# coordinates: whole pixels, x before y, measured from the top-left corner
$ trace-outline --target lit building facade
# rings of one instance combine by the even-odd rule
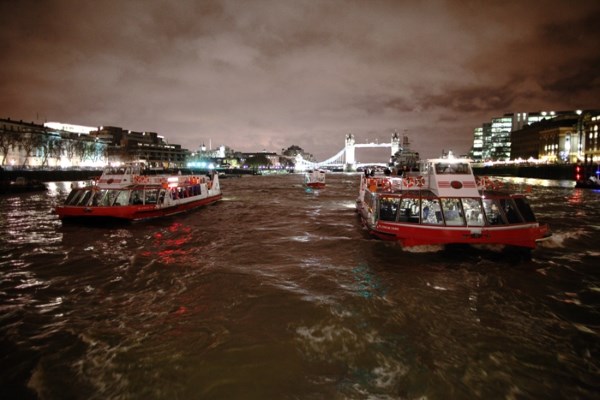
[[[185,166],[189,151],[176,144],[170,144],[165,141],[163,136],[158,135],[156,132],[137,132],[123,129],[119,127],[105,126],[107,127],[101,127],[96,131],[89,134],[110,141],[110,145],[108,149],[108,158],[110,163],[125,162],[140,162],[144,163],[150,167],[179,168]]]
[[[117,127],[107,127],[93,128],[67,124],[49,123],[42,125],[7,119],[0,119],[0,166],[24,168],[76,168],[87,167],[100,168],[110,163],[133,161],[143,162],[152,167],[184,167],[189,152],[178,145],[167,143],[163,137],[153,132],[133,132]]]
[[[109,143],[99,138],[84,134],[52,128],[48,126],[8,119],[0,119],[0,165],[4,167],[23,168],[40,168],[101,167],[107,163],[107,151]]]
[[[475,128],[471,155],[475,161],[491,161],[524,159],[544,159],[550,162],[567,162],[571,163],[582,161],[590,162],[600,159],[600,150],[596,132],[594,126],[598,125],[598,111],[593,110],[583,111],[574,111],[518,113],[509,113],[501,117],[492,119],[491,123],[484,123],[481,128]]]
[[[475,160],[483,160],[482,154],[483,150],[483,127],[478,127],[474,129],[473,137],[474,137],[473,141],[473,145],[470,153],[470,157]]]
[[[578,157],[576,152],[572,151],[572,145],[574,141],[575,131],[573,126],[563,127],[557,126],[553,128],[543,130],[539,132],[539,159],[553,163],[572,163],[577,162]]]
[[[551,119],[544,119],[525,126],[511,133],[511,159],[516,160],[523,160],[538,159],[550,162],[563,162],[568,163],[577,161],[576,149],[577,139],[574,134],[578,116],[574,113],[563,113]]]
[[[510,158],[510,149],[511,143],[510,138],[510,134],[512,127],[512,114],[507,114],[502,117],[492,119],[490,130],[489,139],[488,139],[485,147],[482,152],[485,160],[506,160]]]
[[[600,113],[599,111],[592,113],[582,114],[578,127],[577,137],[581,140],[582,143],[581,150],[579,150],[579,160],[587,164],[592,163],[596,164],[600,163],[600,141],[599,137]]]

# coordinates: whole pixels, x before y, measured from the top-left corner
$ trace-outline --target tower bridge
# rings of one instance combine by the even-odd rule
[[[354,135],[350,133],[345,136],[345,147],[341,149],[338,153],[323,161],[317,162],[306,161],[299,153],[296,157],[296,170],[301,171],[318,168],[333,169],[342,169],[345,171],[354,171],[358,168],[368,165],[370,166],[375,165],[386,166],[389,164],[384,162],[380,163],[360,163],[356,161],[355,154],[356,148],[390,148],[390,156],[401,150],[400,137],[396,131],[391,136],[391,143],[356,143]],[[408,140],[405,135],[403,144],[408,146]]]

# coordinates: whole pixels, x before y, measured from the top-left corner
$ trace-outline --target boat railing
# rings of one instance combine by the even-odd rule
[[[426,176],[415,174],[414,176],[406,174],[402,176],[392,176],[382,175],[368,176],[364,177],[365,181],[365,186],[372,192],[382,191],[385,192],[391,192],[407,190],[417,190],[428,189],[428,180]]]
[[[477,185],[477,189],[482,192],[500,191],[516,193],[531,193],[532,189],[531,185],[524,183],[512,183],[510,182],[492,178],[487,176],[475,176],[476,183]]]

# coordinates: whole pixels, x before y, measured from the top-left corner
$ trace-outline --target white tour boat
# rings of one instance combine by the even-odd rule
[[[138,165],[128,165],[118,168],[110,167],[104,170],[99,179],[82,187],[74,187],[63,204],[54,209],[61,220],[91,220],[108,219],[134,221],[163,217],[187,211],[219,201],[222,197],[219,181],[218,174],[207,175],[194,173],[184,170],[151,170],[143,169]]]
[[[311,170],[306,172],[305,177],[305,185],[311,188],[321,189],[325,187],[325,183],[326,171],[319,169]]]
[[[441,158],[418,161],[418,171],[405,172],[402,176],[364,174],[361,179],[357,207],[361,220],[371,234],[381,239],[397,241],[404,247],[427,245],[467,244],[474,245],[504,245],[530,249],[535,248],[538,241],[550,236],[548,225],[539,224],[524,194],[500,190],[497,184],[486,177],[477,179],[473,173],[469,159]]]

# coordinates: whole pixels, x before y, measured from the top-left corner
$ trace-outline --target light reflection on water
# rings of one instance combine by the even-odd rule
[[[0,388],[4,398],[328,398],[443,399],[452,398],[598,398],[600,279],[597,271],[599,199],[596,192],[574,189],[565,184],[531,182],[530,199],[539,219],[549,223],[554,235],[536,250],[531,261],[516,261],[493,249],[466,250],[427,248],[408,253],[394,245],[369,238],[362,229],[353,209],[359,175],[329,174],[327,189],[306,191],[300,175],[253,177],[223,180],[224,198],[219,204],[176,217],[130,225],[107,227],[63,226],[50,211],[68,193],[70,182],[50,184],[48,193],[0,197],[0,225],[4,234],[0,241],[0,327],[3,358]]]

